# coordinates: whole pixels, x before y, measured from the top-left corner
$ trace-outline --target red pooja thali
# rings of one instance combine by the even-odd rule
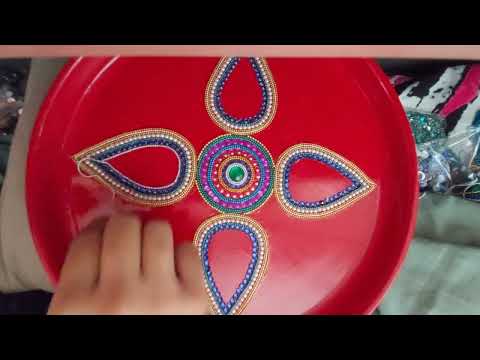
[[[167,219],[172,225],[175,242],[192,241],[197,245],[204,269],[205,285],[215,311],[220,314],[365,314],[373,311],[396,274],[406,252],[413,229],[417,200],[417,174],[414,142],[406,118],[395,93],[381,69],[372,61],[363,59],[203,58],[80,58],[72,60],[60,73],[41,109],[32,135],[27,166],[27,208],[34,241],[44,266],[52,280],[56,283],[70,240],[95,218],[120,210],[134,211],[146,218],[159,217]]]

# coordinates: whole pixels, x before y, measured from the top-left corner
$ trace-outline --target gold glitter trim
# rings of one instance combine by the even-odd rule
[[[125,199],[141,205],[156,207],[171,205],[183,199],[191,190],[195,181],[196,171],[196,157],[194,148],[186,138],[175,132],[167,129],[155,128],[148,128],[124,133],[108,139],[88,148],[83,150],[72,156],[80,172],[90,176],[99,183],[111,189],[117,194]],[[110,147],[119,145],[123,141],[130,141],[142,136],[150,136],[148,135],[159,136],[168,136],[174,139],[186,147],[186,151],[190,156],[190,164],[186,165],[191,167],[189,177],[185,184],[185,188],[170,199],[158,199],[153,196],[142,198],[136,191],[126,188],[122,189],[116,180],[105,174],[100,173],[93,161],[90,161],[90,156],[99,151],[105,151]]]
[[[275,81],[265,58],[256,58],[262,65],[272,93],[272,107],[267,119],[257,126],[247,129],[238,129],[224,122],[223,118],[215,113],[211,105],[210,100],[213,93],[214,83],[219,76],[222,70],[222,67],[229,61],[230,57],[223,57],[216,66],[208,82],[206,87],[204,100],[206,109],[210,117],[219,127],[228,132],[239,135],[250,135],[261,131],[270,125],[276,113],[278,100],[278,96]]]
[[[312,218],[320,218],[332,215],[350,206],[368,195],[376,188],[376,184],[360,169],[353,163],[336,153],[324,147],[314,144],[303,143],[290,147],[282,153],[277,161],[275,179],[275,195],[282,208],[289,214],[295,217],[307,219]],[[317,210],[317,212],[308,213],[300,212],[288,206],[289,204],[282,198],[282,188],[283,168],[287,160],[292,156],[295,151],[314,151],[331,157],[347,168],[351,172],[355,173],[360,180],[364,182],[360,191],[358,190],[347,196],[351,197],[342,203],[333,203],[333,205],[328,205],[329,209]]]
[[[230,314],[233,315],[240,315],[250,302],[254,294],[257,290],[266,273],[269,262],[269,247],[268,236],[266,232],[260,224],[251,218],[240,215],[229,215],[218,215],[206,220],[200,225],[195,234],[194,241],[194,245],[197,247],[200,257],[202,256],[201,251],[201,242],[203,233],[207,230],[209,226],[214,225],[222,221],[231,221],[244,223],[251,227],[260,233],[261,237],[259,244],[260,249],[263,249],[263,260],[259,259],[259,265],[255,268],[259,271],[254,270],[257,275],[256,279],[252,281],[244,292],[241,299],[233,308]],[[222,315],[222,313],[219,309],[208,286],[207,280],[204,276],[204,283],[210,302],[211,308],[217,315]]]

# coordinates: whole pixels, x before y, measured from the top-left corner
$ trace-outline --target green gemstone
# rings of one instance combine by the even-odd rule
[[[228,176],[232,181],[236,182],[240,182],[245,177],[245,173],[243,168],[239,166],[233,166],[229,169]]]

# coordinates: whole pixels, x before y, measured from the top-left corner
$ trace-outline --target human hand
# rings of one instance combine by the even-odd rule
[[[86,229],[72,242],[61,272],[59,283],[49,308],[48,314],[209,314],[209,307],[206,293],[203,286],[201,263],[194,245],[190,242],[181,244],[174,249],[172,232],[168,223],[156,220],[145,223],[142,229],[142,222],[136,215],[118,214],[113,216],[104,224],[97,224]]]

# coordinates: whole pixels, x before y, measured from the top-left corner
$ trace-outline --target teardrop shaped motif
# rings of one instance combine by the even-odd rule
[[[280,157],[276,169],[276,177],[275,190],[276,196],[282,207],[285,211],[294,216],[304,218],[317,218],[327,216],[337,212],[351,205],[355,202],[366,196],[375,189],[376,185],[355,165],[341,156],[327,149],[315,144],[299,144],[288,148]],[[336,193],[331,195],[324,199],[311,201],[301,201],[294,199],[290,191],[289,184],[290,173],[293,165],[304,159],[308,159],[317,161],[333,169],[343,176],[350,180],[351,185]]]
[[[207,85],[205,97],[205,103],[207,111],[209,115],[217,125],[226,131],[234,134],[243,135],[253,134],[262,130],[269,125],[274,118],[277,106],[277,91],[273,77],[265,59],[256,57],[249,58],[250,65],[255,74],[258,86],[260,87],[262,94],[262,102],[259,110],[255,115],[247,117],[237,117],[225,111],[222,101],[222,95],[223,89],[231,74],[235,69],[241,59],[237,57],[223,57],[216,67]]]
[[[198,249],[202,264],[203,270],[205,287],[209,296],[212,308],[218,315],[238,315],[243,311],[250,301],[255,291],[258,287],[266,271],[268,264],[268,255],[269,251],[267,235],[261,226],[253,220],[247,217],[236,215],[220,215],[209,219],[202,223],[195,234],[194,243]],[[209,246],[216,233],[226,230],[230,230],[239,231],[247,235],[252,244],[252,249],[251,258],[244,277],[240,281],[234,292],[227,302],[220,292],[215,282],[210,265],[209,254]]]
[[[113,189],[116,193],[129,200],[139,204],[157,207],[169,205],[179,201],[185,197],[191,189],[194,183],[196,167],[196,161],[194,148],[184,137],[172,131],[165,129],[143,129],[122,134],[99,143],[74,155],[73,159],[77,164],[79,171],[92,177],[101,183]],[[108,161],[114,158],[139,149],[153,147],[162,147],[167,148],[174,152],[178,160],[178,170],[175,179],[168,185],[157,187],[143,185],[130,178],[113,167]]]

